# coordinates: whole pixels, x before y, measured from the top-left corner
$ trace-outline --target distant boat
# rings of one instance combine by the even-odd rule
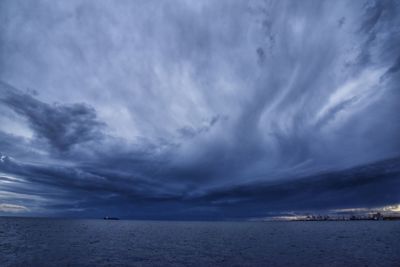
[[[119,220],[119,218],[115,217],[111,217],[107,216],[103,218],[105,219],[103,220]]]

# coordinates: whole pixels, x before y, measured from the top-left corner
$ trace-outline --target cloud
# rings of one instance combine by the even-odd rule
[[[400,185],[400,157],[343,170],[296,177],[285,177],[285,179],[266,182],[261,181],[235,185],[229,185],[211,188],[181,186],[185,183],[174,184],[172,179],[163,180],[153,179],[145,169],[138,171],[139,164],[132,167],[137,173],[125,172],[120,168],[110,170],[97,165],[55,166],[22,163],[3,155],[0,171],[10,175],[1,180],[8,181],[9,185],[2,188],[16,195],[12,199],[22,202],[33,211],[37,203],[48,212],[61,215],[82,213],[91,217],[100,217],[107,213],[117,213],[121,216],[152,219],[162,218],[167,219],[213,219],[261,217],[272,214],[295,211],[300,212],[362,207],[370,208],[398,204],[400,200],[397,189]],[[31,198],[26,197],[33,194],[42,198],[33,205]],[[200,208],[207,213],[197,213]]]
[[[196,129],[192,127],[188,126],[178,129],[178,132],[185,138],[192,138],[199,134],[205,133],[209,131],[211,128],[212,127],[222,119],[225,120],[228,118],[225,115],[224,117],[217,115],[218,116],[213,116],[210,120],[204,123],[203,124],[202,126]]]
[[[0,203],[0,212],[13,213],[25,212],[29,211],[25,206],[17,205],[14,204]]]
[[[400,179],[399,158],[396,158],[340,171],[323,173],[281,181],[247,184],[205,193],[203,196],[194,196],[197,198],[212,202],[229,210],[237,208],[241,206],[246,216],[253,216],[274,211],[309,210],[327,210],[340,207],[373,207],[382,206],[399,203],[400,199],[397,193],[397,189],[400,184]]]
[[[107,1],[70,1],[63,3],[6,0],[1,2],[0,16],[4,18],[0,39],[0,91],[0,169],[3,179],[0,187],[14,203],[23,203],[33,212],[104,215],[107,210],[133,217],[157,218],[215,218],[249,216],[292,209],[315,209],[348,206],[389,204],[398,200],[391,190],[397,186],[397,172],[386,174],[381,160],[397,158],[400,154],[399,90],[399,5],[394,1],[305,1],[300,4],[292,1],[204,1],[197,3],[175,0],[168,4],[154,1],[111,3]],[[368,166],[375,162],[381,167],[373,167],[370,174],[350,169],[355,166]],[[27,196],[39,197],[30,206]]]
[[[394,73],[399,71],[400,69],[400,55],[396,60],[394,64],[386,71],[389,73]]]
[[[27,119],[30,126],[36,134],[38,138],[42,138],[49,142],[51,146],[60,151],[66,151],[74,145],[96,139],[101,137],[101,127],[105,125],[98,121],[95,110],[85,104],[74,104],[70,105],[58,104],[49,105],[36,99],[31,95],[22,93],[15,89],[10,89],[8,85],[1,83],[2,90],[7,90],[4,97],[1,98],[1,102],[9,107],[15,112]]]

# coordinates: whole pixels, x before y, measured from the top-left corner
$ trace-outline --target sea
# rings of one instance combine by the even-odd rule
[[[173,221],[93,220],[0,217],[0,266],[174,266],[384,266],[400,266],[400,221],[343,221],[339,222],[329,221],[301,222],[177,222]]]

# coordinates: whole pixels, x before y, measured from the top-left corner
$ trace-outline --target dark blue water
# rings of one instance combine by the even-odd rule
[[[390,221],[326,222],[168,222],[130,221],[79,220],[0,218],[0,266],[400,266],[400,222]]]

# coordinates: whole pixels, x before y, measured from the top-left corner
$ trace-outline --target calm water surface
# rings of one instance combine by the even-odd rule
[[[0,266],[400,266],[400,222],[392,221],[334,222],[170,222],[134,221],[74,220],[48,219],[0,218]]]

